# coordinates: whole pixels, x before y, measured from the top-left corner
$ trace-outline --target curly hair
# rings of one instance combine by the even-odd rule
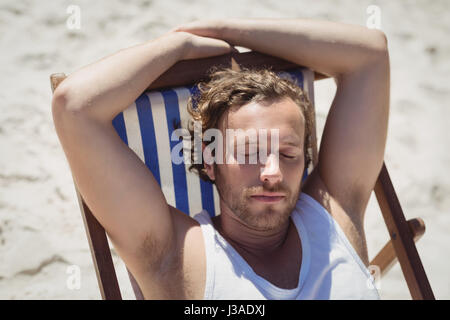
[[[198,173],[201,179],[214,183],[207,175],[203,165],[203,154],[201,161],[195,161],[194,142],[194,122],[201,123],[201,130],[202,134],[210,128],[217,128],[222,115],[232,107],[239,107],[252,102],[268,102],[287,97],[292,99],[299,107],[305,120],[304,150],[305,158],[305,171],[312,163],[312,137],[314,110],[307,96],[295,81],[279,77],[275,72],[267,69],[253,69],[243,68],[239,70],[213,68],[210,72],[207,80],[198,84],[198,92],[190,97],[187,108],[191,118],[187,124],[191,139],[191,165],[189,170]]]

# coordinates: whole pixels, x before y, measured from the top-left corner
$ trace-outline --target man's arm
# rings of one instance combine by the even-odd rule
[[[144,163],[124,144],[115,131],[111,122],[114,117],[130,105],[144,90],[148,85],[179,60],[223,54],[230,51],[230,46],[223,41],[196,36],[185,33],[169,33],[155,40],[123,50],[88,66],[74,73],[64,80],[55,91],[52,103],[53,118],[57,133],[67,158],[76,184],[81,194],[95,216],[106,230],[116,249],[138,280],[150,278],[139,276],[159,271],[159,266],[170,263],[171,253],[175,251],[174,216],[177,211],[169,207],[158,184]]]
[[[342,206],[346,213],[361,221],[366,207],[383,162],[387,132],[389,108],[389,61],[386,38],[381,31],[368,29],[364,27],[339,23],[301,19],[292,20],[278,19],[231,19],[216,21],[198,21],[178,27],[176,30],[222,39],[234,45],[242,46],[257,51],[282,58],[334,77],[337,83],[337,91],[327,119],[322,138],[319,154],[318,173],[329,194]]]

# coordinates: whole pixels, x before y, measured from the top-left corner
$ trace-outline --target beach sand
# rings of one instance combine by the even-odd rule
[[[53,126],[49,74],[57,72],[70,73],[83,66],[121,49],[159,36],[177,25],[197,19],[235,17],[316,18],[365,25],[369,17],[366,10],[370,4],[380,7],[381,29],[387,34],[391,60],[391,107],[385,161],[407,219],[418,217],[424,218],[427,229],[417,248],[437,299],[450,299],[450,235],[450,141],[447,127],[450,123],[449,99],[450,95],[450,44],[448,40],[450,29],[450,1],[301,1],[297,0],[269,1],[254,0],[248,1],[197,1],[193,4],[183,1],[21,1],[3,0],[0,5],[0,100],[0,299],[101,299],[70,171]],[[389,238],[374,195],[367,208],[365,225],[370,257],[374,256]],[[398,263],[380,282],[382,299],[411,299]],[[319,139],[335,90],[333,80],[321,80],[315,86]],[[134,299],[123,262],[114,254],[124,299]],[[69,5],[80,7],[81,29],[70,30],[67,26]],[[80,269],[79,288],[72,285],[73,265]]]

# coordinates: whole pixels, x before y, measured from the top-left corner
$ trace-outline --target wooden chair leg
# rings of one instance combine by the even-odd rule
[[[413,235],[405,218],[388,173],[384,162],[374,189],[381,210],[390,235],[392,244],[394,248],[403,273],[412,297],[414,299],[426,300],[435,299],[430,285],[419,256],[413,239]]]
[[[102,298],[105,300],[120,300],[122,299],[113,262],[109,245],[107,239],[105,230],[96,219],[82,198],[80,193],[76,190],[77,195],[81,210],[92,257]]]
[[[384,276],[395,264],[398,260],[391,240],[387,242],[387,243],[370,263],[371,266],[378,266],[381,272],[380,277]],[[411,232],[413,235],[413,239],[415,243],[421,238],[425,231],[425,225],[422,219],[418,218],[407,220]]]

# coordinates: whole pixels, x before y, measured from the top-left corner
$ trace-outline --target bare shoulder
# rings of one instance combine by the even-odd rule
[[[354,212],[348,204],[353,200],[348,198],[347,201],[333,197],[322,180],[316,168],[310,174],[302,187],[302,191],[310,196],[323,206],[339,225],[344,232],[348,239],[363,262],[367,265],[369,264],[367,247],[365,234],[363,217],[364,215],[359,212]]]

